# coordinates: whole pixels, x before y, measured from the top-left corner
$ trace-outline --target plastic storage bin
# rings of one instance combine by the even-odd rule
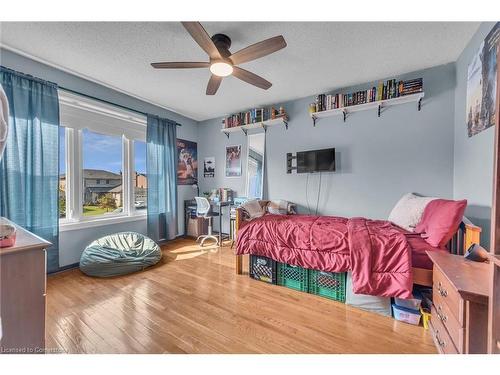
[[[277,262],[269,258],[261,256],[251,255],[249,257],[249,276],[257,280],[273,284],[277,284],[276,270],[277,266]]]
[[[308,276],[309,270],[302,268],[298,266],[294,266],[283,263],[278,263],[277,272],[277,281],[278,285],[284,286],[293,289],[305,292],[308,292]]]
[[[309,270],[309,293],[318,295],[338,301],[345,302],[346,294],[346,273],[338,273],[326,272],[315,270]]]
[[[415,325],[419,325],[421,317],[421,315],[420,311],[406,308],[405,307],[397,306],[396,304],[392,304],[393,313],[394,317],[396,320],[405,322],[411,324]]]
[[[408,309],[415,310],[419,310],[421,306],[422,299],[417,297],[418,298],[408,299],[395,298],[395,303],[398,307],[402,307]]]

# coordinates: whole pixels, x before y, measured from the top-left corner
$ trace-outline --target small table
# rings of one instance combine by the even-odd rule
[[[222,232],[223,207],[228,207],[232,205],[232,202],[215,202],[209,200],[209,202],[213,211],[215,208],[219,217],[219,230],[218,234],[219,240],[219,246],[222,246],[223,235],[229,237],[229,234]],[[184,200],[184,212],[185,218],[184,223],[185,225],[184,236],[187,236],[187,227],[189,216],[189,210],[195,208],[196,208],[196,200],[190,199],[192,200]],[[230,209],[228,214],[230,218]]]
[[[461,256],[432,251],[426,251],[433,264],[433,295],[432,318],[430,324],[433,339],[439,352],[445,354],[452,354],[487,353],[488,308],[488,297],[490,270],[489,264],[467,260]]]

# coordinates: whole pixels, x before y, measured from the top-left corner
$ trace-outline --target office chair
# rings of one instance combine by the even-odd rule
[[[197,208],[196,213],[197,217],[202,217],[208,220],[208,235],[201,235],[196,239],[197,243],[201,238],[200,246],[203,246],[205,241],[208,239],[212,239],[216,241],[216,245],[219,246],[219,242],[218,237],[212,234],[212,221],[213,215],[209,214],[211,206],[207,198],[203,197],[195,197],[196,202],[197,204]]]

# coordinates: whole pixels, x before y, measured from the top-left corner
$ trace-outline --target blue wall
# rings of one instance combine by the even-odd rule
[[[461,54],[456,64],[455,118],[454,145],[454,195],[456,199],[463,198],[469,199],[466,214],[473,222],[483,228],[481,244],[489,249],[490,237],[490,219],[492,202],[494,137],[494,126],[470,138],[467,136],[466,111],[467,68],[479,46],[494,25],[494,23],[483,23]]]
[[[176,130],[179,138],[196,141],[198,138],[196,121],[121,93],[106,87],[65,72],[55,68],[38,62],[4,49],[0,49],[0,65],[56,83],[61,86],[69,89],[143,112],[155,114],[178,122],[183,125]],[[146,220],[141,220],[132,222],[69,231],[61,232],[60,239],[60,266],[62,267],[79,261],[80,255],[86,245],[99,236],[116,232],[124,229],[137,231],[142,233],[146,233]],[[181,234],[184,230],[182,200],[194,197],[194,190],[189,186],[178,186],[179,203],[178,210],[178,230]]]
[[[488,246],[492,191],[493,137],[494,129],[489,129],[471,138],[467,137],[465,120],[466,76],[468,63],[486,34],[490,31],[494,23],[483,23],[456,62],[393,78],[406,78],[423,77],[426,95],[421,112],[417,112],[415,103],[389,108],[378,118],[375,111],[356,112],[343,123],[341,117],[322,119],[313,127],[307,111],[308,104],[314,101],[313,96],[282,104],[290,115],[289,130],[274,127],[268,129],[266,143],[266,172],[264,192],[267,198],[289,200],[297,203],[301,212],[309,212],[306,194],[307,175],[286,174],[286,153],[318,148],[335,147],[337,151],[337,173],[322,174],[321,194],[318,206],[320,214],[380,218],[386,218],[397,200],[406,192],[417,192],[425,195],[457,199],[466,198],[469,202],[467,213],[471,220],[484,228],[482,244]],[[220,133],[221,118],[199,122],[190,119],[8,51],[0,49],[0,64],[59,84],[64,87],[145,112],[153,113],[170,118],[183,124],[178,130],[178,137],[198,142],[199,163],[201,167],[204,156],[216,156],[216,178],[204,178],[200,168],[200,192],[219,187],[230,187],[240,195],[245,195],[246,137],[241,133],[231,134],[230,139]],[[144,220],[102,227],[62,232],[61,237],[61,266],[77,262],[82,248],[97,235],[106,234],[126,228],[144,232],[146,228]],[[243,173],[241,178],[224,178],[225,145],[243,145]],[[308,193],[309,207],[315,211],[319,179],[317,174],[309,176]],[[183,231],[182,201],[195,195],[191,187],[180,186],[179,191],[179,232]],[[357,86],[338,90],[349,91],[371,87],[372,82]]]
[[[399,198],[406,192],[417,192],[425,195],[449,198],[453,198],[453,152],[455,68],[454,64],[448,64],[394,78],[424,78],[425,94],[422,110],[418,113],[416,102],[388,108],[378,118],[375,110],[353,113],[344,124],[340,116],[321,119],[314,128],[308,113],[308,104],[314,101],[313,97],[283,103],[290,117],[289,129],[273,127],[268,129],[266,139],[266,166],[265,191],[267,197],[273,199],[284,199],[297,203],[300,211],[305,213],[309,212],[306,196],[307,174],[286,174],[286,153],[321,148],[336,147],[337,173],[322,173],[322,184],[319,202],[319,215],[361,216],[386,219],[390,211]],[[200,122],[199,131],[199,156],[202,163],[204,156],[216,156],[216,178],[200,178],[200,186],[202,191],[221,186],[232,188],[240,195],[245,195],[245,168],[241,178],[224,178],[224,154],[226,145],[242,144],[245,167],[246,151],[246,137],[241,133],[231,134],[229,140],[220,132],[221,118]],[[309,206],[315,211],[320,174],[309,175]],[[368,83],[347,90],[365,89],[373,86]]]

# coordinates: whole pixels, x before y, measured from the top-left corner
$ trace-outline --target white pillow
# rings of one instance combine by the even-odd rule
[[[420,221],[426,206],[429,202],[438,198],[432,197],[422,197],[411,193],[407,193],[397,202],[389,215],[388,220],[401,227],[411,232],[414,232],[416,226]]]
[[[263,216],[264,214],[265,213],[258,200],[251,200],[246,202],[241,206],[247,214],[250,220]]]

